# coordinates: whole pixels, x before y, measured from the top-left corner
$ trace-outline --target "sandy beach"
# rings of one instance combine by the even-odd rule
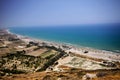
[[[120,62],[120,53],[116,53],[111,51],[101,50],[88,47],[79,47],[72,45],[65,44],[61,43],[51,42],[53,41],[47,41],[39,39],[31,38],[30,37],[17,34],[16,34],[18,38],[19,38],[23,41],[27,43],[30,43],[28,42],[32,41],[36,43],[39,43],[40,46],[43,46],[43,43],[48,46],[53,46],[57,48],[59,48],[63,50],[68,53],[70,52],[75,54],[80,55],[86,56],[92,58],[101,59],[105,60],[112,61]],[[14,34],[8,30],[7,29],[8,33]],[[88,53],[83,53],[86,51],[88,51]]]
[[[120,62],[120,53],[117,53],[110,51],[101,50],[88,47],[80,47],[70,44],[70,45],[68,44],[58,43],[50,41],[40,40],[42,39],[37,39],[22,35],[16,34],[13,33],[8,30],[5,31],[9,34],[13,34],[17,36],[18,39],[19,37],[19,39],[27,44],[29,44],[29,42],[39,43],[38,44],[38,46],[46,46],[50,47],[54,46],[54,47],[63,51],[70,55],[70,53],[71,53],[77,56],[91,59],[95,60],[99,60],[113,62]],[[38,53],[42,53],[46,51],[47,50],[39,50],[37,51],[32,52],[26,54],[28,55],[37,55],[35,56],[41,55]],[[25,47],[23,46],[18,46],[18,48],[21,47]],[[69,61],[71,60],[68,58],[66,58],[70,60],[66,60]],[[21,49],[20,49],[18,50],[23,50]]]

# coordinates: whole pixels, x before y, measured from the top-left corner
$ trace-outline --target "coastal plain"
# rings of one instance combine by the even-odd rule
[[[12,33],[7,30],[3,29],[1,30],[0,31],[0,80],[120,80],[120,54],[118,53],[108,51],[100,50],[89,48],[81,47],[77,47],[70,45],[63,44],[39,40],[35,39],[31,39],[31,38],[15,34]]]

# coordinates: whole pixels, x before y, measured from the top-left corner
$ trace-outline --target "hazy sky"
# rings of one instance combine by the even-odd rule
[[[107,23],[120,23],[120,0],[0,0],[0,26],[4,27],[4,26],[8,27],[13,26],[30,26],[55,25],[66,25],[83,24],[90,24]]]

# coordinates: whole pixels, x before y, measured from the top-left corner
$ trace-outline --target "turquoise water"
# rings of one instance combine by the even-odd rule
[[[44,26],[46,27],[40,26],[24,27],[11,27],[10,30],[11,32],[26,36],[29,36],[34,38],[41,39],[45,40],[58,42],[63,43],[68,43],[80,46],[90,47],[100,49],[114,51],[120,51],[120,24],[108,24],[104,25],[103,24],[99,25],[85,25],[69,26]]]

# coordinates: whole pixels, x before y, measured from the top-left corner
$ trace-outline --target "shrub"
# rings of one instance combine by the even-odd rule
[[[102,77],[108,74],[104,72],[100,72],[95,75],[98,77]]]

